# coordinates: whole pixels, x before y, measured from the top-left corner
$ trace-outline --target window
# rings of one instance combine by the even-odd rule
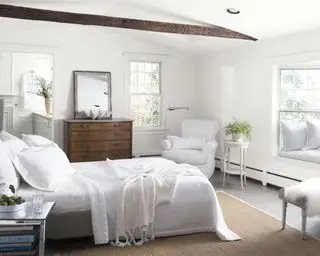
[[[319,125],[319,121],[314,119],[320,119],[320,68],[288,68],[280,70],[279,107],[279,117],[280,121],[279,130],[279,149],[278,156],[295,159],[317,163],[320,163],[320,159],[319,142],[315,131],[320,129]],[[306,122],[308,118],[311,122]]]
[[[162,126],[161,103],[161,63],[157,62],[150,62],[130,61],[130,116],[134,121],[133,126],[141,128],[153,128]]]
[[[286,121],[290,121],[296,123],[300,123],[305,121],[307,117],[317,118],[320,119],[320,69],[308,69],[280,69],[280,81],[279,104],[280,120]]]

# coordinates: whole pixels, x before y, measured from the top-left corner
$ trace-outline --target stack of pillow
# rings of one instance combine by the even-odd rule
[[[281,150],[284,151],[311,150],[318,149],[320,150],[320,120],[316,119],[307,119],[305,123],[294,124],[289,122],[281,121]]]
[[[31,186],[39,190],[48,191],[54,191],[56,186],[61,182],[72,176],[75,172],[65,154],[58,146],[58,145],[47,139],[38,135],[23,135],[22,139],[3,131],[0,134],[0,193],[10,194],[9,185],[13,185],[17,191],[19,187],[21,178]]]

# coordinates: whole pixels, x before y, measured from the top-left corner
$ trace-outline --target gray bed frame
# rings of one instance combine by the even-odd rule
[[[93,236],[92,226],[91,221],[91,211],[84,211],[82,212],[75,212],[63,213],[59,214],[55,213],[50,214],[47,222],[46,237],[49,239],[65,239],[74,238],[89,237]]]

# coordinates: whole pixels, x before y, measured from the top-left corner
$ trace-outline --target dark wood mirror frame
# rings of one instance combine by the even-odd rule
[[[107,93],[108,101],[108,110],[109,112],[110,110],[111,114],[108,118],[103,118],[106,119],[112,119],[112,96],[111,79],[111,72],[99,71],[88,71],[78,70],[74,70],[73,73],[74,94],[74,118],[77,119],[83,119],[85,118],[78,117],[79,110],[78,101],[78,76],[80,74],[88,73],[89,74],[106,75],[108,82],[108,95]],[[89,119],[91,118],[86,118]]]

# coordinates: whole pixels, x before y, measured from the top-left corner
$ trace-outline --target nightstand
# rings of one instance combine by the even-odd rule
[[[49,214],[53,208],[56,202],[44,202],[42,206],[40,213],[35,213],[34,208],[32,202],[27,202],[25,210],[18,211],[13,213],[0,213],[0,241],[2,245],[7,244],[6,248],[1,250],[0,255],[5,255],[5,250],[11,254],[17,253],[17,255],[21,255],[25,252],[27,256],[28,255],[34,255],[45,256],[45,243],[46,221]],[[29,247],[25,244],[30,244],[35,245],[33,248]],[[33,250],[35,254],[31,254]]]

